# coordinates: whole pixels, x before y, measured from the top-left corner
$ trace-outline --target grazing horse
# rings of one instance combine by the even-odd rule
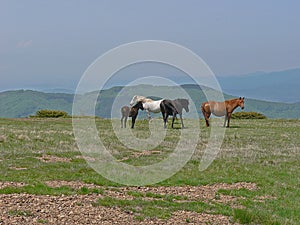
[[[121,119],[121,128],[123,128],[123,119],[125,119],[124,122],[124,126],[126,129],[126,125],[128,117],[132,117],[132,123],[131,128],[134,128],[136,117],[137,119],[138,111],[139,109],[144,110],[143,106],[141,102],[139,102],[132,107],[131,108],[127,106],[123,106],[121,109],[122,118]]]
[[[244,109],[244,98],[240,97],[234,99],[223,101],[225,102],[220,102],[210,101],[202,103],[202,107],[201,105],[202,112],[206,121],[206,125],[208,128],[209,124],[209,118],[211,114],[211,113],[216,116],[220,117],[225,115],[224,128],[226,124],[226,120],[228,121],[227,123],[227,127],[229,127],[230,120],[232,112],[239,106],[242,108],[240,109]]]
[[[173,128],[175,117],[176,119],[176,114],[179,114],[180,116],[182,128],[184,128],[184,126],[182,117],[182,113],[183,107],[187,113],[188,111],[189,113],[189,106],[188,108],[189,103],[188,99],[177,99],[173,100],[165,99],[160,103],[160,107],[162,114],[164,122],[164,128],[166,128],[166,125],[168,118],[169,115],[173,116],[172,121],[172,128]]]
[[[132,99],[130,103],[131,106],[137,104],[138,102],[142,102],[143,106],[143,108],[147,111],[148,115],[148,118],[150,121],[151,117],[150,112],[157,113],[159,113],[161,111],[160,106],[160,104],[163,99],[154,101],[155,100],[153,100],[149,98],[145,98],[147,97],[135,95]]]

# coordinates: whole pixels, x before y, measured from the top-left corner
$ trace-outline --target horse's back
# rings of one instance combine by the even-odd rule
[[[211,113],[215,115],[216,116],[224,116],[226,113],[226,107],[225,102],[217,102],[213,101],[210,101],[202,103],[202,112],[203,110],[207,113]]]
[[[124,106],[121,108],[121,112],[122,116],[128,117],[129,116],[130,108],[128,106]]]
[[[161,111],[160,106],[160,105],[163,100],[162,98],[162,100],[152,101],[144,102],[143,105],[144,109],[145,109],[152,112],[157,113]]]

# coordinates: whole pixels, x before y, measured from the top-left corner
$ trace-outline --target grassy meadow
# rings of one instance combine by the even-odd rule
[[[247,224],[300,224],[300,120],[274,119],[246,120],[231,120],[231,128],[226,129],[221,151],[213,163],[204,172],[199,172],[198,168],[200,159],[209,136],[210,128],[206,128],[204,120],[200,120],[201,131],[199,143],[191,160],[178,173],[166,180],[150,187],[148,191],[136,189],[129,189],[124,191],[130,198],[122,199],[105,194],[112,190],[125,190],[122,185],[110,181],[95,172],[86,162],[76,144],[72,129],[72,118],[48,119],[30,118],[32,119],[0,119],[0,182],[22,183],[22,185],[7,186],[0,188],[0,194],[25,193],[40,195],[87,195],[95,193],[104,196],[94,201],[93,206],[118,207],[125,211],[129,210],[134,214],[137,221],[142,221],[148,218],[159,218],[167,221],[172,213],[182,210],[194,212],[228,216],[232,222]],[[145,165],[162,160],[171,153],[178,140],[180,129],[174,129],[168,128],[166,137],[158,147],[144,152],[134,151],[125,147],[114,135],[111,125],[111,121],[106,119],[97,119],[96,123],[99,131],[99,135],[104,136],[104,144],[119,161],[135,165]],[[188,192],[181,194],[168,194],[155,192],[156,188],[205,186],[213,187],[219,185],[212,197],[202,200],[198,198],[189,200]],[[149,136],[148,122],[144,120],[137,120],[133,133],[140,138],[145,138]],[[65,185],[54,187],[47,184],[52,181],[82,182],[87,185],[78,189]],[[222,184],[234,184],[243,183],[252,184],[255,188],[222,188]],[[189,224],[191,220],[187,217],[185,222]],[[175,126],[179,128],[180,124],[177,120]],[[30,214],[30,208],[27,209],[26,214]],[[96,185],[91,188],[89,184]]]

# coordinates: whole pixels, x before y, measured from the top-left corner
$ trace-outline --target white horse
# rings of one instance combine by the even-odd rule
[[[142,102],[143,106],[143,108],[147,111],[148,115],[148,118],[150,121],[151,117],[150,112],[157,113],[161,112],[160,105],[163,99],[155,101],[149,98],[147,98],[143,96],[135,95],[132,99],[130,103],[131,106],[133,106],[137,104],[138,102]]]

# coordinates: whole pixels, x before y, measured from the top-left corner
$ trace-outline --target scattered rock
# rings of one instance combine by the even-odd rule
[[[216,194],[219,189],[236,189],[245,188],[253,191],[257,188],[255,184],[242,182],[233,184],[218,184],[202,186],[156,187],[105,187],[92,184],[88,184],[78,181],[48,181],[44,182],[49,186],[54,187],[69,186],[75,189],[79,189],[83,187],[90,188],[100,188],[105,189],[104,194],[98,194],[74,195],[70,196],[66,195],[57,196],[43,195],[34,195],[22,193],[20,194],[4,194],[0,195],[0,224],[39,224],[43,223],[52,224],[189,224],[234,224],[229,217],[222,215],[218,215],[203,213],[199,213],[181,210],[173,212],[170,218],[166,220],[155,218],[146,218],[141,221],[135,218],[136,212],[126,209],[126,210],[116,207],[95,206],[93,203],[98,199],[107,196],[118,199],[133,200],[134,196],[130,195],[130,192],[140,192],[145,201],[154,199],[145,195],[148,192],[161,195],[172,195],[185,197],[181,200],[173,200],[176,201],[206,201],[208,202],[215,201],[219,203],[232,205],[239,207],[237,203],[238,197],[219,194],[216,199]],[[6,182],[0,182],[0,188],[11,186],[24,186],[24,183]],[[262,201],[270,196],[263,196],[257,200]],[[135,210],[140,212],[140,209]]]
[[[6,140],[6,136],[2,135],[0,135],[0,143],[3,142],[7,141]]]
[[[0,189],[2,189],[6,187],[22,187],[26,185],[26,183],[20,182],[0,182]]]

